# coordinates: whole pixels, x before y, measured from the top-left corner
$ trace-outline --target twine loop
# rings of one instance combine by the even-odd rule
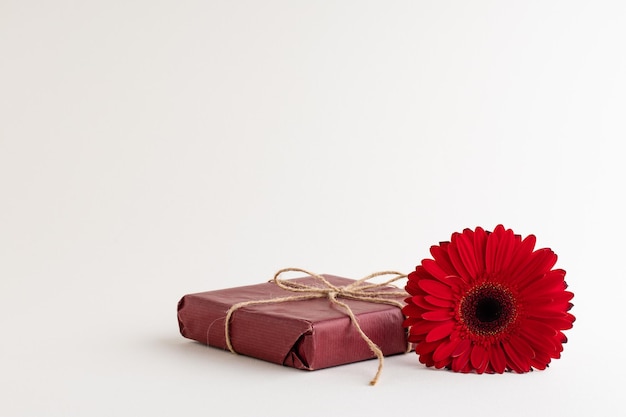
[[[378,359],[378,368],[374,378],[370,381],[370,385],[375,385],[378,380],[383,368],[384,356],[381,350],[362,330],[355,315],[349,305],[338,299],[348,299],[395,306],[401,309],[405,305],[393,298],[408,296],[407,292],[399,289],[396,291],[387,289],[394,282],[407,277],[407,275],[394,271],[384,271],[376,272],[344,286],[337,286],[328,281],[324,276],[298,268],[284,268],[275,273],[272,282],[282,289],[299,294],[298,295],[259,300],[246,301],[235,304],[228,309],[225,319],[225,334],[226,344],[231,353],[236,353],[232,345],[230,334],[230,318],[236,310],[247,306],[326,298],[333,304],[343,309],[349,317],[353,325],[361,337]],[[280,279],[279,276],[287,272],[301,272],[315,278],[320,285],[312,285],[290,280]],[[393,277],[382,283],[371,283],[367,280],[380,276],[389,276]],[[407,350],[411,349],[409,344]]]

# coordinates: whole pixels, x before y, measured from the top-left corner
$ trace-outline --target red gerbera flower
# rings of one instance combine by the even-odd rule
[[[499,224],[492,233],[479,227],[474,230],[466,229],[461,233],[454,233],[450,240],[431,247],[432,259],[426,259],[409,275],[406,289],[410,296],[403,310],[406,317],[404,326],[409,328],[409,341],[415,344],[415,350],[423,364],[440,368],[448,368],[458,372],[499,373],[510,370],[520,373],[546,368],[552,359],[559,358],[567,339],[562,331],[571,328],[575,318],[570,312],[573,293],[566,291],[565,270],[553,268],[558,256],[549,248],[534,250],[536,239],[532,234],[524,239]]]

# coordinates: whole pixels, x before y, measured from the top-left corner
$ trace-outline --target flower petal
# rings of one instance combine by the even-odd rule
[[[475,370],[483,370],[488,361],[488,355],[487,351],[480,345],[477,344],[473,346],[470,358],[471,363]]]
[[[454,351],[450,354],[454,357],[456,357],[460,356],[465,353],[465,352],[470,350],[471,346],[471,342],[470,340],[466,338],[461,340]]]
[[[431,353],[440,345],[440,342],[435,342],[429,343],[425,342],[421,342],[416,345],[415,348],[416,353],[420,354],[424,354]]]
[[[487,235],[483,228],[477,227],[474,233],[474,247],[475,257],[477,264],[477,274],[482,274],[485,270],[485,255],[487,240]]]
[[[425,336],[427,334],[437,327],[441,325],[441,322],[437,321],[431,321],[422,319],[410,327],[409,331],[412,334]]]
[[[541,338],[546,337],[554,337],[558,334],[557,330],[545,323],[543,320],[528,318],[522,325],[525,332],[531,334],[535,337]]]
[[[536,369],[541,370],[542,370],[546,369],[551,360],[551,359],[547,354],[543,353],[539,352],[541,353],[537,353],[536,357],[531,360],[531,366]]]
[[[525,356],[516,350],[516,349],[510,342],[510,340],[506,340],[501,342],[505,353],[508,359],[507,363],[515,372],[520,373],[528,372],[531,369],[529,364],[530,358]]]
[[[549,249],[545,248],[546,249],[541,249],[532,253],[528,261],[524,264],[522,264],[518,270],[512,272],[510,277],[511,281],[518,283],[519,288],[523,288],[527,283],[548,272],[553,267],[556,262],[557,258],[556,254]]]
[[[450,260],[455,268],[459,277],[463,279],[464,282],[471,282],[471,276],[464,264],[459,253],[458,247],[456,243],[460,234],[457,233],[452,236],[452,242],[448,248],[448,255],[450,256]]]
[[[558,330],[567,330],[572,328],[575,320],[574,316],[568,313],[563,313],[562,317],[545,317],[541,319],[554,328]]]
[[[479,269],[477,263],[475,255],[473,243],[465,232],[462,234],[457,235],[456,242],[457,247],[460,258],[468,273],[471,278],[477,278]]]
[[[415,302],[411,298],[410,302],[405,305],[402,310],[405,316],[413,317],[418,316],[419,316],[426,311],[428,311],[422,308],[413,303]]]
[[[439,264],[435,260],[429,259],[425,259],[422,261],[422,265],[428,273],[439,280],[444,280],[450,273],[443,270]]]
[[[426,292],[439,298],[447,300],[453,300],[453,294],[450,288],[443,284],[438,281],[426,279],[423,279],[418,282],[419,287]]]
[[[554,337],[539,337],[535,334],[528,332],[520,333],[520,337],[526,340],[528,344],[532,347],[535,352],[544,352],[549,355],[558,351]]]
[[[440,307],[445,307],[452,308],[454,305],[453,301],[441,299],[437,297],[431,295],[428,295],[424,296],[425,301],[426,301],[431,304]]]
[[[447,358],[451,358],[452,353],[459,343],[461,339],[452,339],[448,341],[441,343],[435,350],[433,354],[433,358],[436,362],[445,360]]]
[[[439,307],[437,306],[432,304],[427,301],[424,296],[420,295],[416,295],[411,298],[411,302],[415,304],[417,306],[427,311],[436,309]],[[416,315],[416,312],[412,313]]]
[[[559,271],[551,271],[543,275],[539,275],[533,280],[529,280],[523,291],[531,294],[534,296],[549,293],[558,293],[563,291],[566,289],[566,285],[562,276]]]
[[[454,321],[450,320],[449,321],[437,322],[439,325],[431,330],[425,337],[426,342],[431,342],[439,340],[445,337],[450,335],[455,325]]]
[[[523,339],[518,336],[514,334],[510,336],[509,341],[510,345],[523,357],[530,359],[535,358],[535,353],[531,346]]]
[[[439,267],[446,271],[448,275],[452,274],[456,274],[457,272],[451,262],[448,254],[447,249],[449,242],[445,242],[447,243],[440,246],[431,246],[430,252]]]
[[[452,360],[452,369],[457,372],[467,372],[470,370],[465,366],[468,365],[471,353],[471,349],[467,349],[457,356]]]
[[[493,274],[496,270],[496,265],[497,249],[499,241],[499,237],[494,233],[488,234],[485,256],[485,260],[486,272],[489,274]]]
[[[536,238],[534,235],[530,235],[517,244],[516,242],[516,247],[513,253],[512,259],[509,266],[508,271],[507,271],[509,275],[515,271],[523,264],[527,261],[534,249],[536,242]]]
[[[505,371],[506,367],[506,358],[501,346],[500,343],[495,343],[489,350],[489,361],[491,366],[495,373],[501,374]]]
[[[501,232],[499,239],[499,243],[497,246],[496,255],[494,260],[495,264],[494,268],[496,272],[497,271],[501,271],[506,269],[510,264],[512,260],[512,256],[515,248],[515,240],[513,232],[511,229]]]
[[[426,320],[435,321],[442,321],[449,320],[453,317],[453,313],[449,310],[443,309],[437,309],[439,310],[435,310],[427,312],[422,314],[422,318]]]

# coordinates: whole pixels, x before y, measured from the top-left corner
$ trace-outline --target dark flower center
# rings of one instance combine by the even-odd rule
[[[479,321],[483,323],[487,323],[495,321],[500,317],[503,311],[503,306],[501,302],[497,299],[493,298],[485,298],[477,301],[475,308],[475,313],[476,317]]]
[[[486,283],[476,287],[467,293],[462,299],[459,308],[459,313],[460,319],[467,327],[470,332],[481,336],[494,335],[504,330],[513,320],[516,314],[515,302],[510,291],[500,285],[491,283]]]

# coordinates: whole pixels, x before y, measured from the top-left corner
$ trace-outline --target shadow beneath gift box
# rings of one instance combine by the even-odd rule
[[[270,370],[287,372],[292,371],[300,371],[293,368],[282,366],[247,356],[238,354],[234,354],[229,351],[205,345],[196,341],[184,339],[180,340],[173,337],[161,338],[157,341],[158,346],[170,356],[182,365],[211,369],[212,373],[218,369],[223,368],[229,371],[241,369],[252,370],[256,370],[266,372]]]

